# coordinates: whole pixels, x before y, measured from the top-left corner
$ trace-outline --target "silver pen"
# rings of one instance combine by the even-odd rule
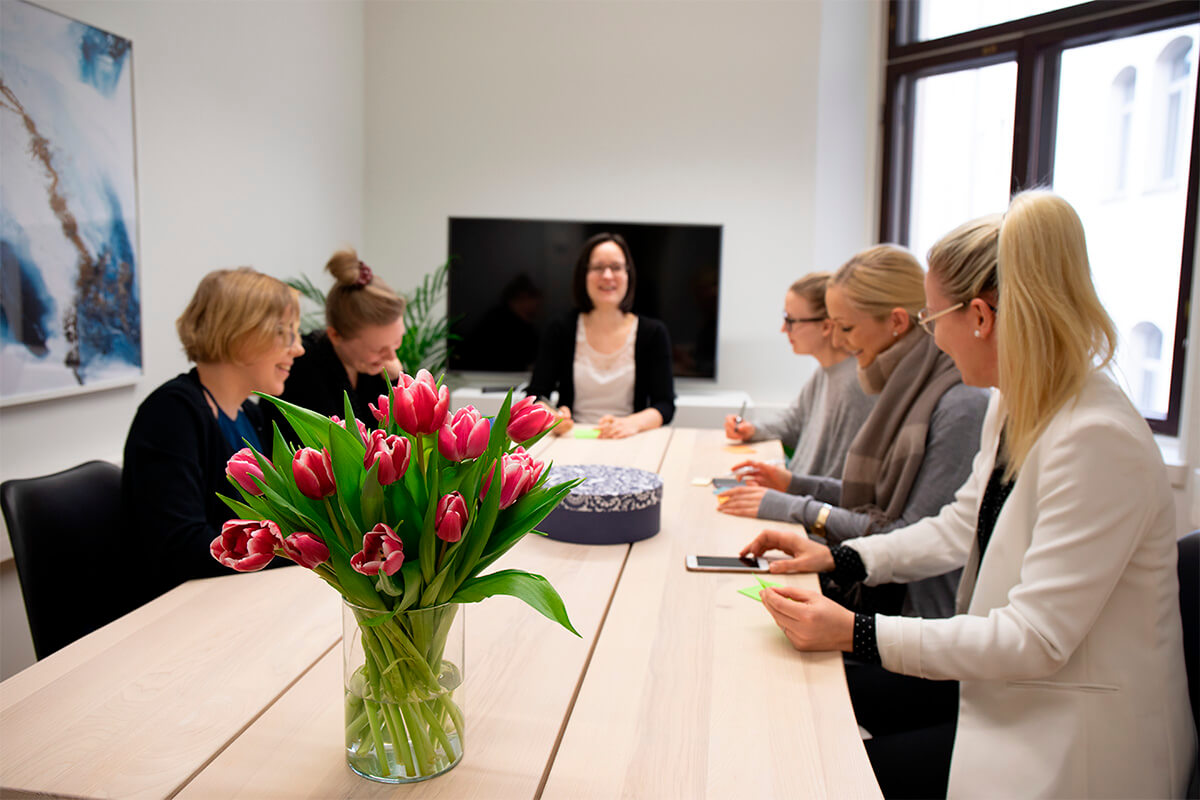
[[[747,402],[743,401],[741,408],[739,412],[735,417],[735,425],[740,425],[744,420],[744,416],[747,404]]]

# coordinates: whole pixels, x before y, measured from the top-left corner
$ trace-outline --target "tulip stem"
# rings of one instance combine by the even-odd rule
[[[339,541],[349,552],[354,552],[359,548],[354,548],[338,523],[338,517],[333,508],[327,496],[323,500],[330,522]]]

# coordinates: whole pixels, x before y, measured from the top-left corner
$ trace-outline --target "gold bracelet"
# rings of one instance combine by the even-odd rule
[[[809,529],[809,533],[813,535],[824,536],[826,522],[832,510],[832,506],[828,503],[823,503],[819,511],[816,519]]]

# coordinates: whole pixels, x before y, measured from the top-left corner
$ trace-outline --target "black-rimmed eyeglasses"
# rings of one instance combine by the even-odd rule
[[[790,330],[793,325],[803,323],[821,322],[827,319],[829,317],[823,316],[800,318],[793,318],[789,316],[785,312],[783,316],[783,324]]]

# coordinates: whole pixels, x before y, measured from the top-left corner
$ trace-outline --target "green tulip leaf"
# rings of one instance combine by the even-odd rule
[[[571,624],[563,601],[547,579],[540,575],[517,570],[502,570],[488,575],[473,578],[465,582],[451,598],[449,602],[474,603],[495,595],[509,595],[524,601],[531,607],[576,635],[580,635]]]

